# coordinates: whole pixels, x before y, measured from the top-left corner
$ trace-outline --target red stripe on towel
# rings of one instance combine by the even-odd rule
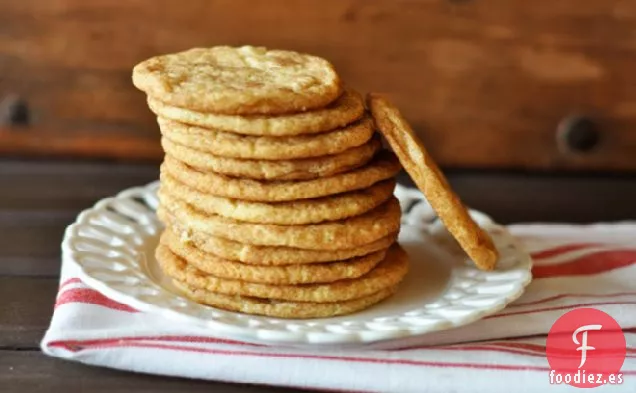
[[[60,284],[58,291],[60,291],[66,287],[66,286],[77,283],[83,284],[83,283],[80,278],[72,278],[68,279]]]
[[[105,339],[83,340],[68,340],[60,341],[72,346],[80,346],[119,343],[147,341],[161,341],[170,342],[193,343],[219,344],[228,345],[239,345],[257,347],[267,347],[264,345],[256,344],[233,340],[202,336],[171,336],[161,335],[159,336],[127,336]]]
[[[129,312],[133,313],[138,311],[130,306],[116,302],[106,297],[100,293],[90,288],[76,288],[65,291],[61,294],[56,301],[55,308],[68,303],[81,303],[97,305],[115,310]]]
[[[63,342],[51,342],[48,346],[58,347],[66,349],[73,352],[77,352],[86,349],[101,349],[119,347],[162,349],[210,354],[233,356],[247,356],[271,358],[310,359],[350,362],[365,363],[406,365],[413,366],[427,366],[439,368],[462,368],[496,370],[539,371],[546,372],[550,369],[546,367],[532,366],[505,365],[470,363],[456,363],[432,361],[424,361],[405,359],[386,359],[342,356],[343,357],[320,355],[290,354],[288,353],[264,353],[244,351],[235,351],[201,348],[185,346],[144,343],[124,343],[100,344],[88,345],[80,347],[76,346],[68,346]]]
[[[488,319],[495,318],[511,316],[515,315],[530,314],[541,312],[571,309],[575,308],[584,307],[606,305],[636,305],[636,302],[600,302],[598,303],[584,303],[567,305],[550,307],[539,309],[519,311],[498,314],[487,316],[483,319]]]
[[[547,303],[552,301],[570,297],[600,298],[608,298],[625,296],[636,295],[636,292],[619,292],[621,293],[605,294],[594,294],[572,293],[565,293],[534,301],[523,303],[514,303],[507,306],[510,308],[527,306],[540,304]]]
[[[617,250],[615,251],[601,251],[592,253],[563,263],[551,265],[535,265],[532,269],[533,278],[550,278],[564,276],[571,276],[590,275],[602,273],[636,264],[636,251],[630,250]]]
[[[579,250],[596,247],[607,247],[607,244],[597,243],[575,243],[564,245],[531,253],[532,259],[544,259],[549,258],[566,253],[567,252]]]

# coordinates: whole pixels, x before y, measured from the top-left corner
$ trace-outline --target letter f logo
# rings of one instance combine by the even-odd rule
[[[581,362],[578,368],[581,368],[585,364],[586,360],[586,354],[588,350],[595,350],[595,348],[587,345],[588,331],[591,330],[600,330],[602,327],[602,325],[598,324],[596,325],[586,325],[582,326],[575,330],[572,336],[573,342],[578,345],[580,345],[576,350],[581,352]],[[582,338],[581,342],[578,341],[577,336],[582,331]]]

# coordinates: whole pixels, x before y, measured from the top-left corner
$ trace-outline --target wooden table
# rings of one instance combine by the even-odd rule
[[[227,384],[134,374],[86,366],[45,357],[39,352],[39,343],[48,325],[57,288],[60,263],[60,243],[64,227],[72,222],[80,210],[88,207],[101,198],[115,193],[124,188],[147,183],[157,178],[158,168],[156,164],[140,165],[76,162],[25,162],[0,160],[0,392],[7,392],[68,391],[115,392],[212,391],[235,392],[290,392],[294,390],[271,387]],[[633,176],[531,176],[514,173],[455,172],[448,174],[451,182],[467,203],[490,214],[500,222],[543,221],[591,222],[603,220],[636,219],[636,182]]]

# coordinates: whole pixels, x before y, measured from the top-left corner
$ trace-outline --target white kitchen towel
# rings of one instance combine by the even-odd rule
[[[624,332],[628,348],[623,368],[623,384],[598,387],[602,391],[636,392],[636,222],[584,226],[562,225],[514,225],[509,227],[532,254],[534,261],[534,280],[521,298],[497,314],[467,326],[428,335],[396,350],[367,349],[313,350],[258,345],[215,338],[210,330],[169,321],[113,301],[83,284],[72,261],[63,261],[60,287],[51,324],[41,344],[44,352],[48,355],[95,365],[147,373],[224,381],[354,392],[536,392],[559,392],[577,390],[567,385],[551,385],[549,381],[549,365],[545,355],[546,336],[553,323],[566,312],[581,307],[592,307],[602,310],[617,320]]]

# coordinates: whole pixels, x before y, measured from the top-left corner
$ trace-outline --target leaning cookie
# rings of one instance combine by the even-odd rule
[[[410,126],[400,113],[398,109],[383,96],[376,94],[368,94],[367,103],[378,128],[398,157],[403,166],[436,212],[443,223],[479,268],[485,270],[493,270],[498,258],[498,253],[490,236],[476,224],[459,198],[453,191],[442,173]]]

